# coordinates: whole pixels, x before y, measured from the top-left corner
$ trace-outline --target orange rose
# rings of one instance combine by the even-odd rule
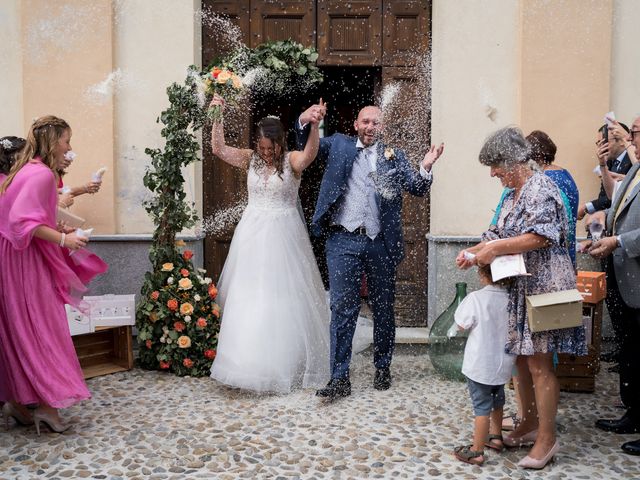
[[[177,300],[173,299],[169,299],[167,303],[167,307],[172,311],[176,311],[178,308],[178,304]]]
[[[189,272],[188,270],[183,268],[183,269],[180,270],[180,272],[183,277],[187,277],[189,276]]]
[[[187,368],[192,368],[194,363],[193,362],[191,359],[187,358],[186,357],[183,361],[183,365]]]
[[[211,360],[216,358],[216,350],[209,349],[204,352],[205,359],[206,358]]]
[[[181,348],[189,348],[191,345],[191,339],[187,336],[180,336],[177,341],[178,346]]]
[[[154,323],[158,320],[158,316],[156,312],[152,312],[149,314],[149,318],[152,323]]]
[[[178,321],[174,323],[174,329],[179,332],[182,332],[186,327],[186,325],[182,322]]]
[[[216,305],[215,305],[212,310],[212,314],[218,318],[220,317],[220,311],[218,306]]]
[[[233,73],[228,70],[224,69],[226,70],[219,71],[221,72],[215,77],[218,84],[225,84],[230,78],[231,80]]]
[[[159,291],[153,291],[150,295],[150,297],[154,300],[158,300],[158,299],[160,295]]]
[[[183,303],[180,307],[180,313],[183,315],[190,315],[192,314],[194,310],[193,306],[190,303],[186,302],[188,303]]]
[[[191,280],[188,278],[183,278],[178,281],[178,286],[180,290],[187,290],[191,289],[193,285]]]
[[[173,263],[164,263],[162,266],[162,271],[169,271],[173,270],[174,266]]]
[[[197,319],[196,325],[201,328],[205,328],[207,326],[207,322],[205,318],[201,317]]]
[[[147,349],[151,349],[152,344],[151,340],[146,340],[146,345]]]
[[[190,260],[193,256],[194,255],[193,251],[189,250],[185,250],[182,255],[185,261],[186,260]]]
[[[208,292],[209,296],[213,299],[215,299],[218,293],[218,291],[214,284],[210,284],[208,288]]]
[[[216,67],[214,68],[213,68],[211,72],[211,76],[215,79],[217,79],[218,75],[220,74],[222,70],[220,68]]]
[[[161,369],[169,369],[170,366],[170,362],[160,361],[159,364]]]

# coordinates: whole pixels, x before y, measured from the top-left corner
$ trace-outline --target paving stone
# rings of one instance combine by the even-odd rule
[[[289,395],[258,395],[221,386],[210,379],[180,378],[157,372],[137,370],[91,379],[88,384],[94,398],[61,412],[76,427],[62,435],[47,434],[37,438],[32,428],[12,428],[9,433],[0,435],[0,478],[40,478],[147,479],[218,478],[223,479],[266,478],[296,479],[401,478],[440,478],[449,480],[508,479],[546,480],[640,478],[640,462],[619,450],[621,440],[603,441],[603,433],[592,427],[597,417],[619,418],[617,375],[608,372],[606,363],[598,376],[596,394],[561,394],[558,416],[560,449],[553,463],[540,472],[524,472],[516,464],[527,453],[527,449],[511,449],[498,453],[487,449],[485,466],[476,467],[460,463],[451,455],[454,447],[472,442],[473,415],[465,383],[446,381],[435,375],[427,356],[398,353],[394,356],[392,389],[382,392],[373,389],[370,381],[374,371],[370,354],[354,355],[351,373],[353,394],[328,405],[315,398],[313,389],[295,391]],[[507,389],[507,413],[514,411],[513,391]]]

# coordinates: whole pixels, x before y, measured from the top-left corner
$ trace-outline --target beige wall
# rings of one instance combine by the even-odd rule
[[[182,82],[186,75],[187,65],[200,63],[200,36],[197,15],[200,2],[196,0],[153,0],[118,0],[114,2],[115,14],[115,63],[121,74],[115,98],[116,106],[116,153],[118,190],[116,201],[118,233],[148,233],[153,231],[153,226],[141,203],[148,193],[141,181],[150,159],[143,151],[148,147],[160,147],[164,144],[160,135],[161,125],[156,123],[156,118],[168,105],[166,89],[172,82]],[[186,180],[185,189],[189,200],[201,199],[201,163],[185,169],[184,175]]]
[[[523,4],[522,53],[522,104],[520,125],[526,133],[536,129],[546,131],[557,145],[556,163],[570,171],[579,188],[582,203],[591,200],[598,195],[600,179],[591,171],[598,164],[594,152],[597,128],[604,124],[604,116],[610,109],[610,79],[612,23],[612,3],[595,0],[567,0],[551,3],[540,0],[525,0]]]
[[[630,126],[634,118],[640,116],[640,52],[638,48],[639,40],[640,2],[635,0],[616,0],[613,2],[612,55],[611,78],[611,108],[619,119]]]
[[[431,195],[431,233],[435,235],[472,235],[481,233],[489,223],[501,191],[499,183],[489,177],[488,169],[477,162],[478,153],[486,135],[500,127],[518,122],[520,91],[520,7],[518,1],[486,0],[471,2],[454,2],[446,0],[434,0],[433,8],[432,138],[434,142],[445,141],[445,155],[434,168],[434,182]]]
[[[82,185],[90,181],[92,172],[103,166],[107,167],[110,173],[105,175],[101,192],[95,195],[84,195],[78,198],[72,210],[87,220],[87,224],[95,228],[96,234],[114,231],[115,217],[113,197],[115,188],[113,176],[114,158],[113,100],[109,97],[99,104],[87,100],[87,90],[106,77],[113,69],[111,5],[110,0],[97,0],[90,2],[82,0],[66,0],[52,3],[45,0],[23,0],[23,74],[25,131],[33,118],[52,113],[68,121],[73,130],[72,145],[77,154],[77,158],[64,179],[65,185],[72,186]]]
[[[432,233],[436,235],[474,235],[485,229],[502,188],[476,160],[485,136],[496,129],[513,123],[522,125],[525,131],[535,128],[546,129],[559,144],[558,162],[571,170],[586,201],[598,190],[598,180],[593,174],[593,135],[605,112],[612,109],[622,121],[630,122],[640,111],[640,58],[635,44],[640,3],[634,0],[565,0],[557,3],[544,0],[491,0],[463,1],[433,0],[433,140],[446,142],[445,156],[435,167],[436,180],[432,192]],[[199,0],[56,0],[3,0],[0,4],[0,100],[5,109],[0,119],[0,135],[23,133],[33,117],[51,112],[68,119],[74,129],[73,145],[79,157],[66,180],[71,185],[85,183],[91,172],[104,165],[109,168],[102,191],[98,195],[80,197],[73,209],[87,217],[100,233],[151,233],[153,228],[141,204],[147,193],[141,182],[148,159],[143,149],[163,145],[156,118],[167,105],[165,89],[173,81],[183,81],[186,66],[200,61]],[[198,163],[185,171],[189,197],[201,201],[201,167]]]
[[[165,89],[174,81],[183,82],[187,65],[200,63],[199,0],[57,0],[3,0],[0,4],[0,62],[0,98],[5,112],[0,118],[0,135],[15,134],[24,136],[33,118],[50,113],[66,119],[73,128],[72,145],[78,156],[65,179],[65,185],[76,186],[88,182],[92,172],[103,166],[108,168],[100,193],[78,197],[72,211],[86,218],[97,234],[132,233],[152,233],[153,227],[141,204],[147,192],[142,183],[142,177],[150,159],[144,154],[144,148],[162,146],[161,127],[155,120],[168,104]],[[195,201],[201,211],[201,167],[198,163],[184,170],[188,201]]]
[[[558,2],[543,0],[484,0],[472,3],[435,0],[433,7],[433,140],[447,143],[446,156],[435,168],[436,179],[432,192],[431,233],[435,235],[477,235],[487,227],[501,190],[499,181],[489,178],[488,169],[477,164],[477,155],[485,137],[494,130],[515,123],[527,133],[534,129],[546,130],[558,145],[557,162],[572,173],[580,190],[582,201],[592,200],[599,190],[599,180],[592,172],[596,162],[593,151],[596,130],[603,122],[604,114],[614,108],[624,120],[640,109],[639,92],[634,81],[640,72],[640,56],[633,52],[633,39],[640,14],[640,2],[633,1],[565,0]],[[637,107],[632,107],[624,99],[634,97]],[[486,114],[495,109],[493,118]],[[621,71],[629,64],[627,74]]]
[[[21,0],[3,0],[0,5],[0,103],[3,107],[3,113],[0,117],[0,136],[15,135],[22,135],[24,120],[22,104],[23,95],[22,78],[22,64],[23,60],[21,44],[22,28]]]

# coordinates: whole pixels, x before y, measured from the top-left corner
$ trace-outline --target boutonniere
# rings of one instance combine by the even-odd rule
[[[390,147],[386,147],[384,151],[384,157],[389,161],[393,161],[395,158],[395,153],[394,149]]]

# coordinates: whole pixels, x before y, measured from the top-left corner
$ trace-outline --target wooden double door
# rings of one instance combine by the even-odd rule
[[[211,21],[211,14],[220,15],[237,27],[241,42],[251,47],[270,41],[292,39],[319,51],[318,63],[326,79],[320,86],[296,98],[268,98],[254,99],[251,111],[235,121],[235,129],[227,132],[227,141],[243,148],[250,147],[254,121],[268,114],[278,115],[286,127],[293,127],[295,119],[308,106],[321,97],[330,105],[323,134],[330,135],[337,132],[353,134],[353,121],[362,106],[373,104],[385,85],[392,81],[412,82],[416,79],[415,50],[429,48],[431,4],[427,1],[405,0],[355,0],[351,1],[327,0],[202,0],[203,10],[202,41],[203,65],[209,65],[229,48],[229,29],[222,27],[220,21]],[[398,269],[396,311],[397,325],[425,325],[427,316],[427,243],[425,238],[429,223],[429,199],[408,196],[404,198],[403,229],[406,246],[406,257]],[[204,218],[229,218],[229,211],[246,199],[246,173],[225,164],[213,156],[205,132],[203,173],[204,185]],[[205,238],[205,263],[207,269],[216,280],[225,261],[235,227],[234,223],[216,228]],[[311,218],[323,171],[319,165],[312,165],[304,174],[300,195],[307,218]],[[314,248],[319,265],[326,281],[323,239],[314,240]],[[426,149],[430,132],[423,132]]]

